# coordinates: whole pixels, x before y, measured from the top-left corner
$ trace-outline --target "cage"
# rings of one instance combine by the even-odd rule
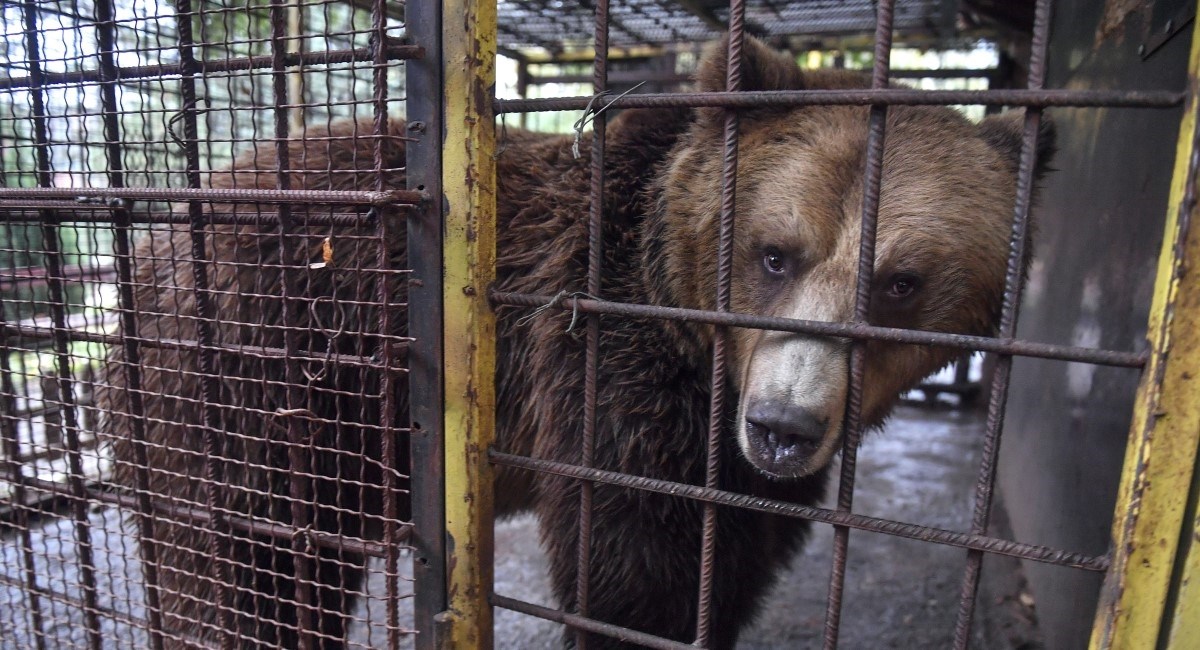
[[[748,647],[1192,647],[1197,636],[1192,574],[1196,499],[1195,284],[1186,278],[1195,247],[1197,46],[1193,3],[947,0],[475,2],[133,0],[5,2],[0,115],[0,647],[64,647]],[[1004,220],[989,332],[927,327],[877,314],[895,195],[911,116],[939,115],[946,132],[1007,118]],[[759,123],[835,109],[854,116],[852,239],[835,317],[745,307],[743,202],[756,181],[747,151],[807,151],[809,141],[767,137]],[[752,468],[740,371],[746,336],[836,347],[837,414],[825,466]],[[695,300],[621,286],[670,254],[643,250],[658,184],[700,122],[710,125],[703,173],[682,194],[707,196],[712,238],[690,252],[705,271]],[[905,382],[880,399],[875,363],[899,349],[925,351],[953,369]],[[761,86],[757,68],[766,52],[805,79],[843,80],[827,86]],[[612,372],[651,330],[655,378]],[[1037,181],[1054,119],[1058,168]],[[889,430],[859,447],[880,412],[897,410]],[[969,178],[930,210],[945,209],[980,185]],[[539,520],[497,521],[532,508]],[[966,118],[919,111],[949,105]],[[637,402],[649,393],[685,406]],[[810,476],[830,475],[827,499]],[[813,68],[860,70],[827,78]]]

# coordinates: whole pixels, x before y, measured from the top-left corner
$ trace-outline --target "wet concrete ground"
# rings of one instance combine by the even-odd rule
[[[951,647],[966,551],[859,531],[851,532],[840,640],[841,648],[939,648]],[[902,407],[883,433],[871,434],[860,452],[855,512],[953,530],[968,529],[982,428],[978,415]],[[820,647],[833,540],[831,527],[820,525],[772,594],[756,624],[742,635],[741,650]],[[101,607],[142,616],[142,601],[135,540],[118,524],[119,517],[110,509],[91,512],[95,533],[97,576]],[[522,517],[496,525],[496,593],[553,607],[533,518]],[[1010,612],[995,603],[1023,600],[1012,563],[987,565],[1009,593],[984,596],[971,647],[993,650],[1038,647],[1031,628],[1012,630]],[[79,597],[79,588],[71,521],[51,518],[35,531],[33,543],[40,586]],[[22,561],[14,535],[0,539],[0,648],[34,647],[26,605],[20,587]],[[528,650],[560,647],[561,627],[510,611],[496,612],[496,647]],[[358,609],[352,638],[356,647],[379,647],[385,643],[382,568],[373,564],[367,602]],[[77,608],[43,598],[49,647],[83,646],[82,618]],[[144,648],[144,631],[104,617],[106,647]],[[401,610],[401,625],[411,625],[411,611]]]

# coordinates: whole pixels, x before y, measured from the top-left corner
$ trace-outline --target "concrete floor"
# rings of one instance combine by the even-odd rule
[[[982,426],[977,415],[902,407],[882,434],[870,435],[860,453],[855,512],[953,530],[965,530],[969,524],[973,484],[978,462]],[[966,551],[857,531],[851,534],[840,642],[842,648],[942,648],[951,645]],[[832,544],[832,528],[818,525],[808,545],[773,593],[756,624],[744,633],[739,648],[750,650],[772,648],[808,648],[820,646]],[[118,523],[119,518],[110,508],[93,511],[98,585],[102,607],[141,616],[140,576],[135,541]],[[522,517],[496,525],[496,593],[553,607],[533,519]],[[993,650],[1038,647],[1028,609],[1014,632],[1011,612],[995,603],[1030,603],[1012,564],[988,565],[1008,593],[981,598],[981,611],[971,647]],[[71,521],[51,517],[35,532],[33,542],[41,587],[79,596]],[[22,563],[15,536],[0,537],[0,648],[33,647],[26,605],[20,587]],[[531,649],[560,647],[561,631],[558,625],[511,612],[496,612],[497,648]],[[352,636],[356,647],[377,647],[385,642],[382,567],[373,566],[367,601],[360,607]],[[67,647],[84,642],[79,610],[53,601],[44,604],[50,647]],[[144,631],[105,618],[106,647],[144,648]],[[401,611],[401,624],[411,626],[411,611]]]

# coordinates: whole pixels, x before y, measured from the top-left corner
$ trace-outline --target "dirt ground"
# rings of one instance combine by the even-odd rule
[[[855,512],[953,530],[968,528],[982,429],[978,414],[902,407],[883,432],[870,435],[860,453]],[[854,530],[851,534],[840,640],[842,648],[941,648],[951,646],[966,551]],[[830,526],[815,526],[812,538],[773,593],[756,624],[743,634],[739,649],[820,648],[833,535]],[[972,647],[992,650],[1039,648],[1029,595],[1022,592],[1022,582],[1013,562],[988,563]],[[119,523],[119,515],[109,508],[92,511],[100,607],[141,617],[143,610],[135,539]],[[521,517],[496,525],[496,593],[553,607],[533,518]],[[40,588],[77,597],[80,592],[71,520],[48,517],[35,532],[33,546]],[[23,564],[15,536],[0,537],[0,648],[35,647],[21,584]],[[509,611],[496,611],[496,647],[529,650],[560,647],[560,626]],[[380,647],[384,642],[383,583],[377,566],[372,566],[373,578],[365,591],[370,595],[358,610],[352,636],[355,647]],[[66,604],[42,598],[48,647],[85,647],[80,611]],[[108,647],[143,648],[146,642],[144,630],[102,617]],[[401,623],[412,624],[408,601],[402,601]]]

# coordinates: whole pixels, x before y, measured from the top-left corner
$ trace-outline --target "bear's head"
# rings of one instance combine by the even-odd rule
[[[893,106],[887,112],[874,270],[868,322],[881,326],[978,335],[991,335],[997,326],[1005,280],[1023,117],[1020,111],[974,123],[949,107]],[[869,108],[859,106],[761,107],[740,112],[731,298],[733,311],[814,321],[849,322],[854,316]],[[733,329],[729,380],[738,399],[734,429],[741,451],[756,468],[775,477],[803,477],[827,466],[841,446],[849,369],[849,340],[749,329]],[[724,110],[698,108],[693,124],[674,149],[657,180],[653,254],[647,254],[647,280],[660,302],[698,309],[715,309],[717,244],[721,206]],[[953,359],[957,350],[872,341],[867,343],[862,418],[867,427],[880,425],[902,393]],[[865,75],[835,71],[801,71],[793,60],[747,38],[743,63],[743,90],[847,89],[869,86]],[[697,74],[701,91],[725,89],[725,46],[710,48]],[[1045,165],[1053,145],[1053,128],[1043,119],[1038,165]],[[697,350],[706,349],[712,331],[697,328]]]

